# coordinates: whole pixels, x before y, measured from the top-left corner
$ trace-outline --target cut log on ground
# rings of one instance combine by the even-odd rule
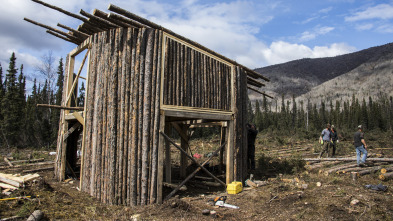
[[[387,173],[381,174],[379,175],[379,179],[385,181],[389,180],[393,178],[393,172],[389,172],[391,173]]]
[[[48,167],[40,168],[28,170],[23,170],[23,173],[30,173],[43,171],[48,170],[54,170],[54,166],[52,166]]]
[[[331,168],[328,169],[324,171],[323,172],[324,175],[327,176],[332,173],[336,173],[334,172],[348,168],[357,167],[357,164],[355,163],[351,163],[349,164],[341,165]],[[322,174],[322,171],[321,172]]]
[[[23,160],[13,161],[9,161],[13,164],[26,163],[30,163],[44,161],[44,158],[40,158],[40,159]],[[1,165],[5,165],[4,163]]]
[[[163,182],[163,186],[168,187],[174,189],[178,188],[178,184],[169,183],[165,182]],[[187,189],[188,188],[184,185],[180,187],[179,190],[182,191],[186,191]]]
[[[305,158],[302,160],[309,161],[342,161],[355,161],[358,159],[354,158]],[[380,162],[393,162],[393,158],[367,158],[367,161]]]
[[[221,184],[216,182],[200,181],[189,181],[190,183],[203,185],[213,187],[220,187],[221,185]]]
[[[382,168],[380,172],[382,173],[380,174],[384,174],[388,172],[392,172],[393,170],[393,166],[388,167],[387,165],[386,167]]]
[[[349,168],[342,170],[337,171],[336,173],[338,174],[345,173],[354,172],[361,171],[367,169],[367,166],[366,168],[364,167],[355,167],[353,168]],[[380,162],[373,165],[378,166],[380,166],[388,163],[386,162]]]
[[[381,169],[383,167],[381,166],[375,166],[377,167],[373,167],[369,169],[362,170],[358,172],[359,176],[362,176],[368,174],[373,173]]]
[[[304,168],[308,171],[314,171],[323,167],[324,167],[336,164],[340,162],[341,161],[327,161],[325,162],[315,163],[311,165],[306,165]]]
[[[34,163],[28,164],[16,165],[12,167],[8,166],[4,166],[0,167],[0,169],[16,168],[25,167],[32,166],[47,165],[54,164],[54,162],[52,161],[48,161],[46,162]]]

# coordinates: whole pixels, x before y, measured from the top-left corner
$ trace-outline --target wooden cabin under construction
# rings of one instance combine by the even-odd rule
[[[264,76],[167,29],[116,6],[109,5],[110,14],[96,9],[92,15],[81,10],[79,16],[38,0],[33,1],[80,20],[84,22],[76,29],[59,24],[66,32],[57,29],[26,18],[25,20],[45,28],[51,34],[77,45],[67,56],[66,62],[61,117],[58,136],[55,175],[60,180],[64,180],[67,173],[72,173],[80,179],[80,189],[99,199],[104,203],[130,205],[144,205],[154,203],[161,203],[172,196],[201,169],[224,188],[229,183],[235,180],[242,181],[247,175],[247,103],[248,89],[262,93],[259,88],[265,85],[259,81],[269,81]],[[225,179],[219,179],[204,167],[216,154],[212,155],[202,163],[198,163],[189,153],[190,128],[199,126],[217,126],[221,128],[221,146],[215,151],[225,167]],[[163,194],[163,185],[171,182],[171,146],[181,152],[180,165],[180,176],[183,180],[180,185],[175,185],[169,194]],[[80,80],[86,81],[85,107],[75,107],[76,88]],[[78,130],[82,137],[80,173],[75,172],[77,155]],[[75,57],[79,54],[84,55],[81,67],[75,67]],[[173,128],[180,136],[180,144],[176,143],[170,132]],[[186,168],[191,162],[198,166],[194,172],[187,174]],[[81,76],[82,67],[87,66],[87,73],[84,80]]]

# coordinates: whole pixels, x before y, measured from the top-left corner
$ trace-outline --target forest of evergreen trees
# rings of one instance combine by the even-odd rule
[[[38,83],[35,78],[30,93],[26,93],[26,77],[23,72],[23,64],[17,69],[15,53],[10,56],[9,66],[4,75],[2,67],[0,63],[0,147],[23,147],[48,148],[55,147],[58,129],[60,109],[39,108],[36,104],[48,104],[61,105],[63,85],[63,62],[61,58],[58,62],[57,69],[50,66],[54,63],[53,57],[49,56],[42,62],[46,65],[39,69],[46,83]],[[254,107],[249,101],[248,108],[248,114],[249,122],[254,122],[260,132],[273,132],[278,135],[291,135],[298,134],[303,138],[315,138],[327,123],[334,124],[338,130],[352,132],[356,129],[357,125],[362,124],[367,130],[384,131],[391,131],[393,124],[393,99],[382,94],[375,101],[371,98],[359,100],[353,96],[351,101],[339,101],[326,103],[322,100],[320,104],[305,103],[301,102],[297,103],[294,97],[291,101],[285,101],[283,95],[280,106],[264,98],[261,102],[256,101]],[[83,106],[85,89],[83,83],[79,89],[78,106]],[[213,128],[207,129],[197,130],[194,137],[204,137],[212,132]]]
[[[61,58],[58,63],[57,71],[53,67],[54,59],[51,54],[45,57],[42,66],[37,69],[45,82],[44,84],[38,83],[35,78],[31,89],[31,93],[26,94],[26,77],[23,72],[23,65],[18,69],[16,65],[16,57],[13,52],[9,61],[9,66],[4,75],[2,67],[0,63],[0,105],[1,109],[0,114],[0,147],[21,147],[50,148],[56,146],[56,141],[59,123],[60,113],[60,109],[39,108],[36,104],[51,104],[60,105],[62,96],[63,84],[63,62]],[[83,92],[79,100],[79,105],[83,105]],[[80,90],[85,90],[82,83]],[[57,80],[55,84],[55,77]]]
[[[294,134],[305,135],[305,138],[313,138],[325,127],[327,123],[333,124],[338,130],[347,132],[352,134],[360,124],[364,126],[365,130],[370,131],[391,131],[393,124],[393,99],[382,94],[375,100],[370,97],[359,101],[354,95],[350,101],[343,101],[337,100],[333,105],[332,101],[326,103],[322,100],[318,106],[309,102],[305,104],[304,102],[297,103],[294,97],[289,101],[285,102],[284,97],[282,95],[281,105],[276,105],[272,107],[273,102],[269,102],[266,97],[260,102],[256,101],[253,109],[250,101],[248,105],[248,112],[249,120],[255,124],[260,131],[276,132],[276,134],[283,134],[292,135]]]

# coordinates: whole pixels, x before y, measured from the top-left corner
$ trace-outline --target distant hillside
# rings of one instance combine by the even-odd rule
[[[325,82],[313,88],[308,92],[298,97],[297,100],[303,100],[306,104],[307,98],[313,103],[320,103],[322,98],[327,102],[338,100],[350,100],[354,94],[361,102],[364,97],[368,102],[368,97],[377,98],[384,96],[388,98],[393,95],[393,50],[391,53],[380,57],[379,59],[372,59],[347,73]]]
[[[376,67],[378,66],[377,62],[384,60],[389,60],[388,58],[393,52],[393,42],[385,45],[375,47],[352,53],[334,57],[310,59],[302,59],[289,62],[256,69],[256,71],[271,79],[265,90],[274,96],[279,97],[283,94],[290,96],[294,95],[297,96],[310,92],[314,87],[347,73],[355,69],[363,64],[372,64]],[[362,73],[368,75],[375,73],[372,71]],[[341,83],[345,83],[346,79],[341,79]],[[381,66],[382,69],[387,67]],[[363,69],[367,69],[365,65]]]

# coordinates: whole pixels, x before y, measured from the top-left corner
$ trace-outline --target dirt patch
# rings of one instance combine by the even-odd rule
[[[39,172],[41,178],[25,187],[14,192],[9,196],[1,195],[1,198],[21,196],[36,196],[36,198],[4,201],[0,202],[0,217],[4,218],[19,215],[22,221],[35,210],[39,209],[43,211],[47,220],[59,219],[78,220],[212,220],[211,216],[202,215],[203,210],[215,210],[217,220],[393,220],[393,181],[381,182],[389,187],[386,192],[373,191],[365,188],[366,184],[380,184],[376,174],[371,174],[360,177],[356,182],[352,180],[349,174],[345,174],[325,176],[317,173],[307,173],[301,168],[304,162],[299,161],[299,156],[291,158],[269,154],[269,150],[311,146],[308,150],[302,152],[297,155],[314,153],[313,143],[293,141],[293,146],[274,146],[257,148],[257,160],[258,164],[255,173],[256,179],[266,179],[270,177],[281,177],[282,180],[278,179],[269,181],[267,185],[256,188],[245,188],[241,193],[234,195],[228,195],[224,189],[220,188],[212,190],[193,188],[174,197],[161,205],[150,205],[142,207],[113,206],[103,204],[86,193],[78,191],[78,180],[58,183],[54,178],[53,171]],[[221,208],[213,206],[209,203],[209,199],[213,199],[217,196],[227,196],[227,203],[239,206],[240,209]],[[384,157],[393,157],[393,152],[383,148]],[[303,186],[296,182],[284,182],[285,178],[299,180]],[[340,154],[354,154],[354,151],[342,149]],[[351,205],[351,201],[356,199],[360,202],[355,205]],[[217,145],[211,145],[214,147],[202,151],[207,153]],[[259,139],[258,143],[267,143]],[[321,182],[321,186],[317,186],[317,182]],[[18,171],[9,171],[13,174]],[[164,192],[171,191],[167,188]]]

